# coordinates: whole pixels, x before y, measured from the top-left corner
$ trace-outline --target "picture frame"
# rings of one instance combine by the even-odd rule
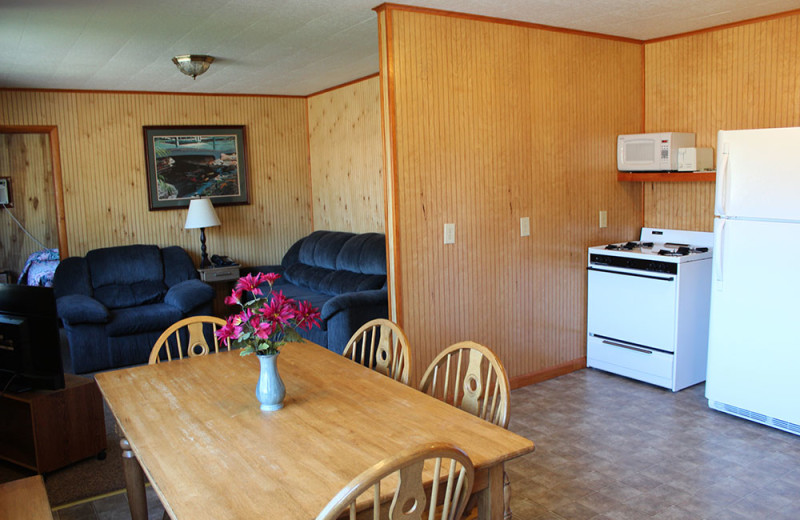
[[[245,126],[143,126],[149,207],[150,211],[167,209],[186,208],[192,198],[203,197],[209,198],[215,206],[243,204],[249,204],[248,175],[245,148]]]

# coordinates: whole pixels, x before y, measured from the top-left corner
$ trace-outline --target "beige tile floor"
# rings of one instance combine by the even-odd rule
[[[510,429],[535,441],[536,451],[507,465],[513,489],[512,507],[515,520],[697,519],[800,520],[800,437],[708,409],[702,384],[676,393],[591,369],[587,369],[513,391]],[[124,493],[55,511],[56,520],[120,520],[130,518]],[[153,491],[149,490],[150,519],[160,519],[163,511]]]

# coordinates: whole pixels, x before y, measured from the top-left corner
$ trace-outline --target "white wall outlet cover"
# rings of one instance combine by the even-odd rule
[[[455,223],[445,223],[444,226],[444,244],[455,244]]]
[[[0,204],[4,204],[4,205],[9,203],[8,186],[6,179],[0,179]]]
[[[522,217],[520,220],[520,236],[525,237],[530,235],[530,217]]]
[[[606,228],[607,226],[607,211],[603,210],[602,209],[599,213],[599,227],[602,228]]]

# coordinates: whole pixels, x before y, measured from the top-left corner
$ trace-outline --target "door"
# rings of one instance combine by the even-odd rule
[[[800,391],[800,321],[798,317],[800,306],[800,277],[797,272],[800,255],[800,224],[756,221],[716,219],[710,318],[709,349],[706,395],[710,401],[717,401],[800,425],[800,407],[797,402]]]
[[[800,220],[800,207],[797,203],[800,198],[800,161],[797,156],[800,149],[800,127],[750,130],[719,131],[717,149],[718,154],[717,165],[718,170],[716,187],[715,214],[719,216],[789,220]]]

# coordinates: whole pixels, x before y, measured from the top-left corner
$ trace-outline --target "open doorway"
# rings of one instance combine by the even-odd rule
[[[30,255],[39,251],[56,250],[61,258],[68,256],[66,235],[57,127],[0,126],[0,177],[7,179],[9,198],[9,204],[0,207],[0,270],[6,271],[9,281],[15,282],[24,269]]]

